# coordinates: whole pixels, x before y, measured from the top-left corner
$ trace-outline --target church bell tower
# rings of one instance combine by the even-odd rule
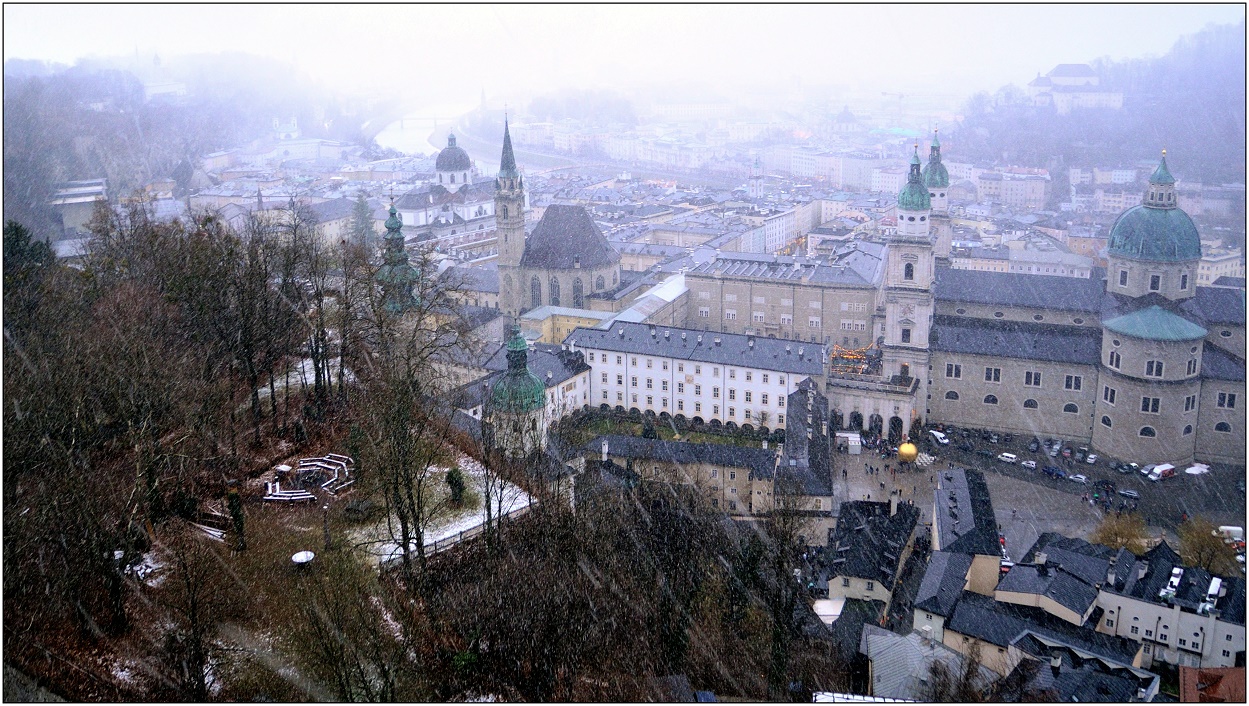
[[[517,169],[508,126],[506,120],[500,168],[495,181],[495,211],[498,254],[497,261],[500,279],[500,307],[508,316],[517,316],[520,312],[521,295],[523,288],[520,266],[525,244],[525,200],[523,178]]]

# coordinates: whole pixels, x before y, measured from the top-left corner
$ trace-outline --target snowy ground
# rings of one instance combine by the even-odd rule
[[[485,504],[483,500],[476,508],[450,513],[434,521],[425,531],[425,546],[429,552],[438,541],[456,537],[462,533],[468,533],[485,524]],[[398,556],[400,552],[399,545],[389,540],[385,520],[379,523],[357,534],[355,538],[373,560],[379,562]],[[495,516],[528,507],[532,501],[531,497],[520,488],[505,481],[499,509],[494,512]],[[479,462],[465,455],[460,457],[457,464],[466,477],[468,483],[483,499],[486,493],[485,486],[487,471]],[[444,474],[447,469],[439,468],[434,474]]]
[[[290,370],[289,379],[291,386],[298,386],[302,384],[310,386],[315,382],[315,372],[312,359],[306,358]],[[334,384],[338,383],[338,358],[334,357],[327,361],[327,368]],[[277,373],[274,377],[274,387],[275,393],[283,390],[287,383],[288,376],[284,373]],[[267,400],[269,393],[267,381],[257,389],[260,400]],[[344,377],[346,381],[351,382],[355,380],[354,374],[349,368],[344,371]]]

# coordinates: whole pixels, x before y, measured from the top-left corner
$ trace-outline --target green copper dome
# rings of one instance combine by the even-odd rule
[[[506,346],[507,352],[508,370],[495,381],[491,395],[492,408],[496,411],[512,414],[525,414],[541,408],[545,401],[545,384],[527,368],[527,343],[521,335],[519,325],[513,324]]]
[[[931,209],[931,201],[928,189],[924,186],[920,168],[920,160],[918,156],[918,150],[917,145],[910,163],[910,171],[907,182],[898,195],[898,206],[900,210],[915,211],[926,211]]]
[[[1199,234],[1191,219],[1183,210],[1176,208],[1165,209],[1155,208],[1143,204],[1132,207],[1119,216],[1110,231],[1108,254],[1136,259],[1169,262],[1176,262],[1200,259],[1202,255]]]
[[[941,161],[940,146],[935,129],[928,162],[924,167],[922,173],[924,185],[930,189],[943,189],[949,187],[949,173]]]
[[[1156,305],[1112,319],[1103,323],[1105,329],[1125,335],[1147,340],[1170,342],[1198,340],[1204,338],[1209,333],[1206,329],[1160,307]]]

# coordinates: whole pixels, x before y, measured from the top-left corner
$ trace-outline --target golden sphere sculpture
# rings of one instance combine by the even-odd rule
[[[918,449],[912,442],[905,442],[899,446],[898,453],[898,457],[902,462],[911,463],[915,461],[918,455]]]

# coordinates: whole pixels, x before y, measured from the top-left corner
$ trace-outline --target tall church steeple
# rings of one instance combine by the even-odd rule
[[[518,269],[524,253],[525,241],[525,219],[524,212],[526,204],[523,177],[518,170],[513,150],[508,122],[505,117],[505,130],[499,171],[495,181],[495,210],[498,253],[497,261],[500,275],[500,306],[508,315],[517,316],[520,312],[522,286]]]
[[[402,313],[417,307],[418,301],[412,290],[419,279],[419,272],[410,264],[402,230],[402,223],[392,202],[389,211],[389,217],[385,223],[387,231],[384,237],[384,263],[376,275],[376,279],[382,287],[385,301],[384,308],[391,313]]]

